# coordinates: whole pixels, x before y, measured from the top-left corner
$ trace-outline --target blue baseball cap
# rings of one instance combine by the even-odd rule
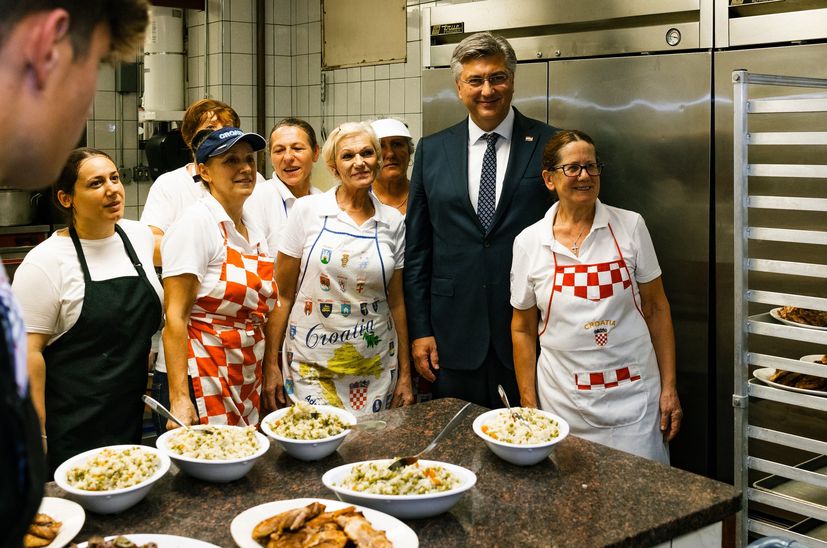
[[[263,137],[255,133],[245,133],[241,129],[234,127],[225,127],[216,130],[206,137],[198,147],[196,151],[196,163],[205,163],[208,159],[225,153],[240,141],[244,141],[250,144],[254,151],[263,150],[266,146],[266,142]]]

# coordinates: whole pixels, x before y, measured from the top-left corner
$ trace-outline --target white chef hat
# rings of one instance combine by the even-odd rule
[[[371,126],[379,140],[386,137],[399,136],[412,139],[412,136],[407,126],[400,120],[393,118],[384,118],[371,121]]]

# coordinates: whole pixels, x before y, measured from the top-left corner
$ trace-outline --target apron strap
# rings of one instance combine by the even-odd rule
[[[542,330],[538,333],[538,337],[542,336],[546,330],[548,325],[549,318],[550,318],[552,302],[555,291],[554,288],[556,280],[557,270],[557,261],[556,252],[552,251],[553,258],[554,264],[552,276],[553,276],[551,290],[548,305],[546,311],[546,315],[543,326]]]
[[[129,258],[136,270],[140,278],[145,281],[148,282],[145,271],[128,237],[123,229],[117,224],[115,224],[115,230],[122,240],[126,252]]]
[[[138,257],[129,239],[123,230],[119,225],[115,224],[114,227],[115,231],[121,239],[127,255],[140,278],[145,281],[148,281],[146,274]],[[69,233],[76,251],[77,256],[83,272],[85,284],[91,282],[91,277],[87,262],[85,258],[79,238],[74,226],[69,226]]]
[[[633,281],[627,265],[620,249],[612,228],[610,223],[606,223],[609,229],[613,239],[616,248],[630,281],[630,283]],[[635,307],[643,318],[643,315],[642,309],[638,302],[634,292],[634,288],[631,289],[632,296]]]
[[[387,282],[385,274],[384,263],[382,256],[381,250],[379,246],[378,235],[378,222],[376,219],[374,222],[374,239],[380,263],[380,267],[382,275],[384,293],[387,301],[388,298],[388,289]]]
[[[307,254],[307,260],[302,270],[301,276],[299,282],[297,286],[297,292],[302,287],[303,281],[305,277],[307,272],[307,268],[313,255],[314,249],[322,235],[326,229],[327,222],[328,216],[324,217],[323,225],[316,238],[310,248]]]
[[[91,278],[87,263],[81,246],[80,241],[74,226],[69,226],[69,233],[76,251],[77,256],[83,273],[85,285],[91,282]]]

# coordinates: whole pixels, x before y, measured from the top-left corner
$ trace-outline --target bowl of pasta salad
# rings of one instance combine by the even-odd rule
[[[286,453],[298,459],[308,461],[320,460],[335,452],[350,432],[352,426],[358,421],[354,415],[343,409],[327,405],[312,405],[298,401],[295,405],[277,410],[267,415],[262,422],[261,429],[269,437],[276,441]]]
[[[448,511],[459,501],[463,494],[476,484],[476,474],[463,467],[439,461],[423,460],[396,470],[388,468],[395,459],[384,459],[351,463],[331,469],[323,475],[322,481],[327,488],[335,492],[340,500],[372,508],[401,519],[417,519],[438,515]]]
[[[148,494],[154,484],[169,470],[170,460],[166,455],[152,447],[137,445],[113,445],[86,451],[64,461],[55,472],[54,479],[58,486],[68,494],[68,498],[78,503],[88,511],[104,514],[118,513],[138,503]]]
[[[246,475],[258,459],[266,453],[270,446],[269,440],[250,426],[208,425],[195,425],[188,428],[177,428],[166,432],[157,439],[156,446],[174,462],[179,469],[196,478],[213,482],[228,482],[236,480]]]
[[[502,459],[514,464],[523,466],[534,465],[544,460],[553,452],[555,445],[567,437],[569,430],[569,425],[564,419],[552,413],[534,408],[514,408],[519,417],[515,419],[507,409],[495,409],[479,415],[473,422],[473,430],[485,443],[492,452]]]

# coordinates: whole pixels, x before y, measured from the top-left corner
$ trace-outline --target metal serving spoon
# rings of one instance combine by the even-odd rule
[[[462,407],[446,425],[424,449],[415,455],[411,456],[407,456],[399,458],[390,464],[388,468],[391,470],[397,470],[401,468],[415,463],[423,456],[434,448],[442,437],[455,428],[459,421],[466,413],[472,403],[468,403]]]
[[[166,418],[171,420],[180,426],[186,429],[190,429],[190,425],[185,424],[171,413],[168,409],[155,399],[147,395],[142,395],[142,399],[153,411]],[[208,429],[201,430],[206,433],[212,433],[212,431]]]
[[[510,406],[506,393],[504,389],[501,385],[498,385],[498,392],[501,399],[504,404],[515,421],[519,420],[528,427],[530,428],[530,425],[526,419],[525,419],[517,412]]]

